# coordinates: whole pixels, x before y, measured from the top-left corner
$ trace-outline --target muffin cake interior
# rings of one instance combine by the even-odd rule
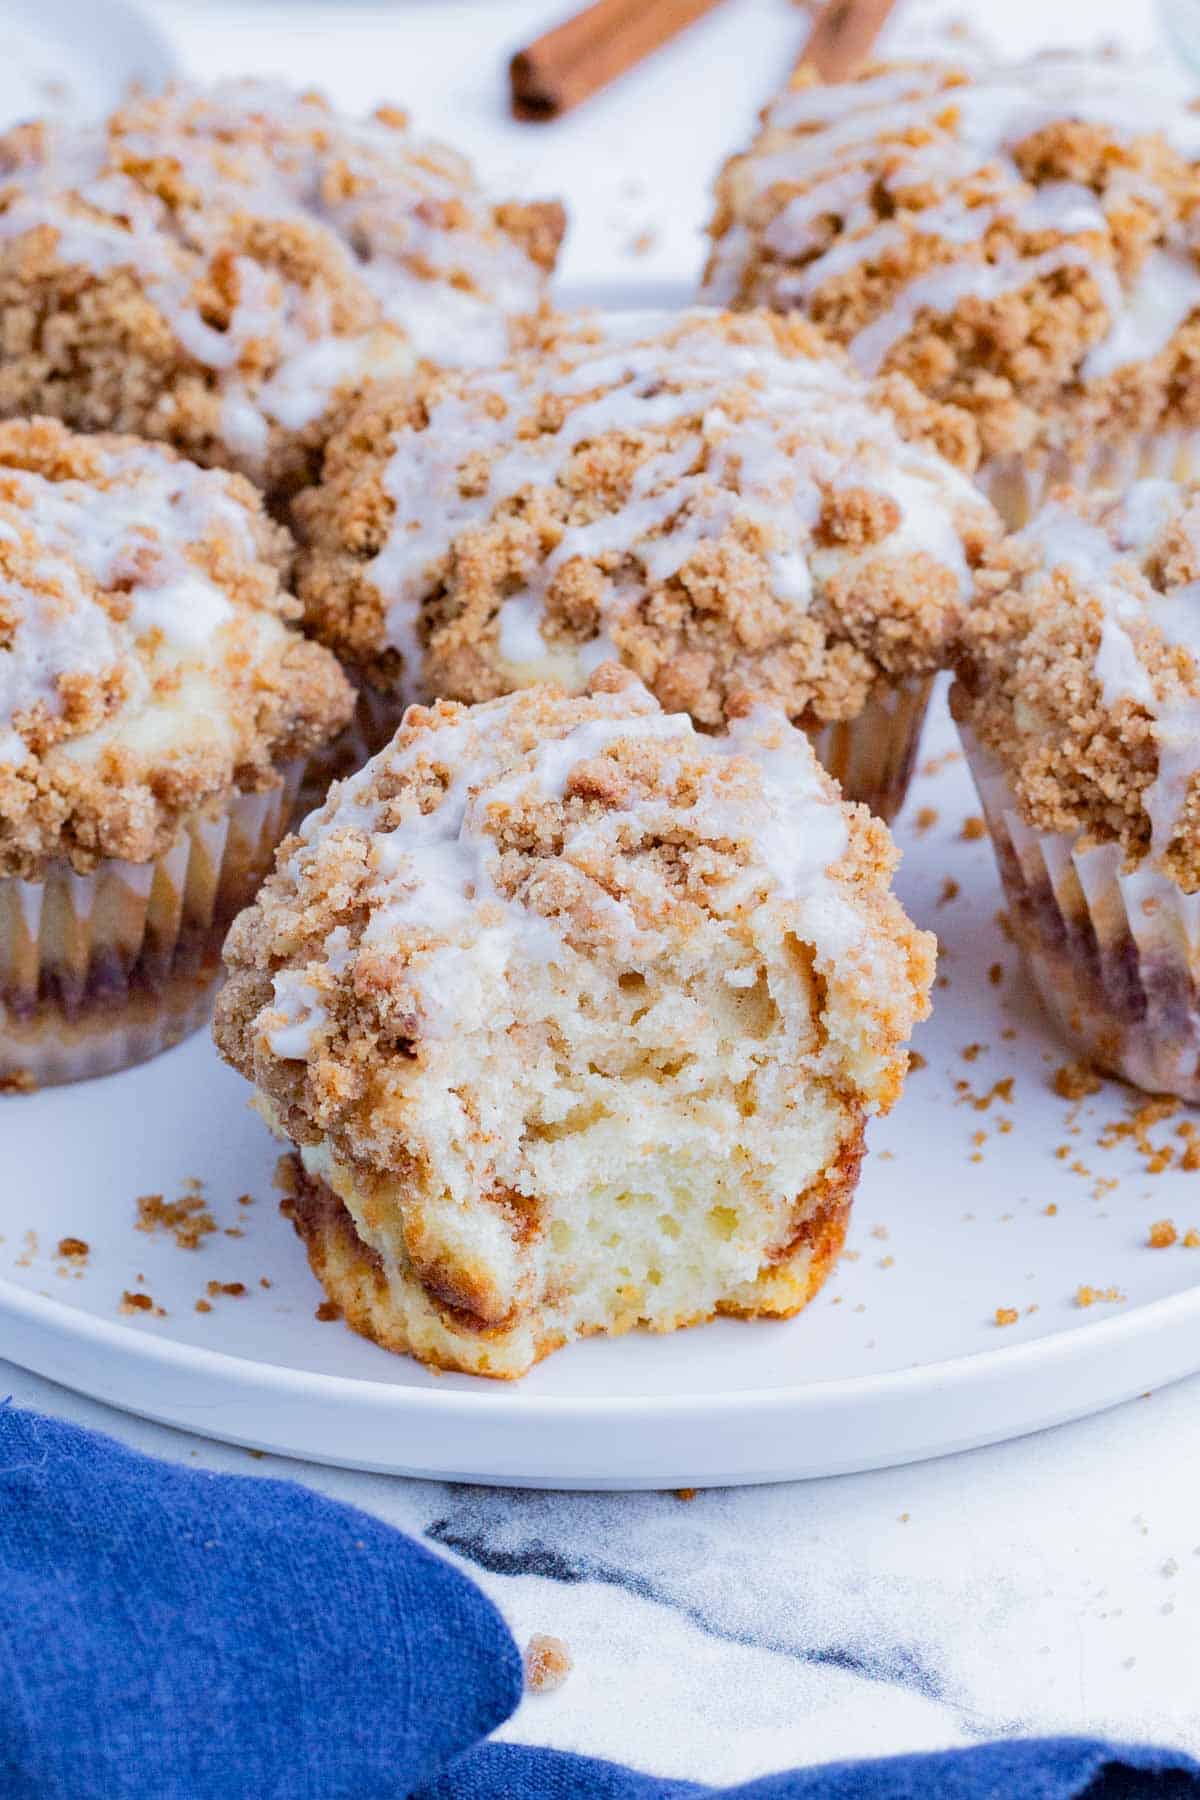
[[[644,1325],[664,1331],[722,1312],[786,1314],[805,1304],[840,1245],[869,1111],[889,1106],[900,1090],[906,1036],[927,1005],[933,944],[908,923],[887,886],[895,856],[885,827],[841,803],[802,736],[765,704],[734,718],[727,741],[699,737],[686,717],[664,715],[638,682],[610,667],[576,700],[540,688],[470,709],[447,703],[411,710],[393,743],[310,818],[230,937],[215,1035],[223,1054],[254,1083],[265,1118],[301,1150],[292,1211],[328,1291],[358,1329],[437,1365],[511,1376],[572,1336]]]

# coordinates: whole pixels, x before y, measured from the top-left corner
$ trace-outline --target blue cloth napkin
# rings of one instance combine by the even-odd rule
[[[546,1750],[481,1742],[515,1708],[521,1693],[521,1660],[500,1615],[482,1593],[447,1563],[379,1522],[291,1483],[218,1475],[161,1463],[65,1423],[0,1405],[0,1800],[576,1800],[675,1800],[716,1790]],[[1121,1800],[1124,1796],[1200,1800],[1200,1766],[1176,1753],[1060,1738],[999,1743],[961,1752],[805,1769],[722,1791],[745,1800]]]

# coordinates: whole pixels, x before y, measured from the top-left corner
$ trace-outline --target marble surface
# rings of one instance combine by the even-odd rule
[[[622,1759],[661,1773],[724,1783],[795,1763],[951,1745],[1011,1732],[1086,1731],[1171,1742],[1200,1753],[1194,1662],[1200,1587],[1200,1377],[1077,1425],[989,1450],[905,1469],[757,1490],[630,1496],[489,1491],[384,1478],[267,1459],[128,1418],[0,1362],[0,1395],[107,1431],[154,1454],[254,1476],[285,1475],[364,1508],[423,1538],[469,1571],[498,1602],[519,1641],[547,1632],[567,1641],[575,1667],[558,1693],[529,1698],[502,1735]],[[578,217],[565,274],[578,283],[684,279],[697,264],[707,181],[720,150],[744,134],[757,107],[786,69],[803,31],[803,14],[786,0],[734,0],[586,112],[550,131],[515,128],[502,117],[503,54],[557,11],[543,0],[454,0],[382,7],[163,0],[153,9],[187,67],[204,76],[252,71],[321,82],[345,105],[421,95],[421,120],[474,151],[495,179],[566,191]],[[1089,38],[1116,28],[1144,42],[1152,32],[1150,8],[1063,0],[1053,11],[1056,38]],[[1001,20],[980,0],[973,10],[1015,50],[1043,39],[1045,8],[1011,0]],[[915,0],[900,12],[905,33],[945,12]]]

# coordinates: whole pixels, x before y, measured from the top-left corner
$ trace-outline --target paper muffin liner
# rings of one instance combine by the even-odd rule
[[[1160,432],[1152,436],[1136,436],[1115,444],[1100,442],[1077,454],[1054,450],[986,459],[975,474],[976,481],[1010,530],[1023,528],[1053,487],[1066,483],[1081,490],[1108,489],[1123,492],[1136,481],[1144,478],[1193,479],[1200,471],[1200,431],[1179,429]]]
[[[1014,932],[1042,1001],[1071,1045],[1095,1064],[1151,1092],[1171,1092],[1190,1102],[1200,1101],[1200,893],[1189,895],[1147,863],[1128,869],[1118,844],[1089,845],[1070,833],[1038,833],[1023,820],[1005,773],[994,758],[964,730],[963,739],[996,852]]]
[[[298,762],[282,772],[282,784],[263,793],[238,794],[196,812],[168,851],[146,864],[107,859],[88,875],[77,874],[65,859],[53,863],[42,880],[0,879],[0,1085],[19,1088],[60,1084],[105,1074],[142,1062],[181,1040],[205,1021],[221,967],[221,947],[232,919],[254,897],[292,814],[304,764]]]
[[[820,762],[838,781],[847,800],[864,802],[873,813],[890,823],[903,803],[915,763],[933,681],[932,676],[912,679],[873,696],[861,713],[852,720],[814,727],[806,733]]]

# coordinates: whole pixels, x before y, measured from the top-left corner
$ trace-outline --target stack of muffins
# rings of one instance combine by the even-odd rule
[[[323,1286],[357,1330],[436,1366],[511,1377],[574,1336],[802,1308],[839,1253],[871,1116],[899,1097],[911,1028],[928,1011],[934,948],[891,894],[892,838],[935,673],[957,667],[954,702],[1031,972],[1064,1032],[1096,1062],[1148,1087],[1200,1097],[1200,479],[1190,480],[1200,432],[1200,118],[1115,61],[1048,60],[1000,70],[911,61],[824,88],[803,68],[720,176],[703,304],[679,313],[562,317],[546,301],[564,218],[554,203],[489,200],[453,153],[417,140],[396,112],[353,126],[314,101],[250,84],[132,101],[95,134],[28,125],[0,140],[0,551],[0,1080],[14,1087],[105,1072],[164,1049],[204,1016],[225,944],[215,1037],[272,1129],[295,1146],[288,1208]],[[270,862],[302,783],[307,815]]]

